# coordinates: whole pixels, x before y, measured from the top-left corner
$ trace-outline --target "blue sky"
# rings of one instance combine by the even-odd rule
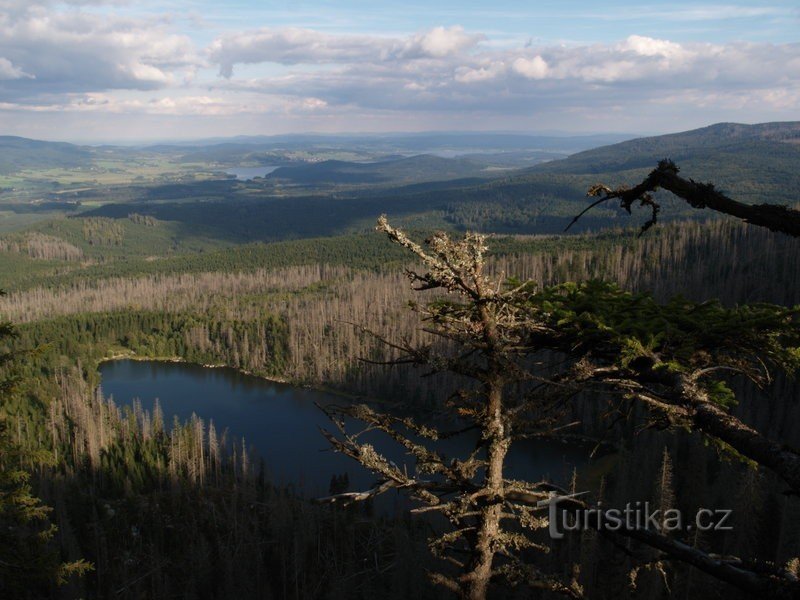
[[[491,34],[493,39],[510,41],[532,39],[547,42],[571,42],[576,43],[613,41],[634,34],[656,37],[667,37],[675,41],[757,41],[788,42],[797,41],[800,24],[800,5],[796,2],[726,2],[705,4],[696,2],[613,2],[569,1],[551,2],[467,1],[443,1],[373,2],[364,0],[275,2],[238,1],[221,3],[186,0],[175,4],[174,12],[204,16],[211,29],[245,29],[257,22],[267,26],[300,26],[341,33],[349,32],[398,34],[450,24],[459,24],[468,29]],[[163,3],[157,3],[145,10],[158,13]],[[202,32],[197,32],[198,39],[202,39]]]
[[[444,1],[368,2],[360,0],[252,2],[83,0],[0,0],[0,132],[54,139],[128,140],[316,131],[481,130],[658,132],[685,129],[724,120],[747,122],[800,119],[800,4],[786,1],[709,3]]]

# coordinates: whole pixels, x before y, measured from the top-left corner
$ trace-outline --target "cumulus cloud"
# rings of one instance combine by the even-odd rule
[[[455,71],[454,80],[459,83],[471,84],[490,81],[504,73],[506,66],[503,61],[492,61],[475,67],[461,66],[457,67]]]
[[[170,32],[165,23],[158,20],[128,18],[88,13],[78,10],[54,10],[41,3],[15,3],[17,9],[0,13],[0,82],[0,95],[4,100],[33,101],[49,94],[120,89],[156,89],[171,85],[176,81],[176,72],[197,65],[200,59],[188,37]]]
[[[800,44],[734,43],[689,43],[637,35],[606,43],[559,45],[524,45],[494,44],[486,35],[456,26],[440,26],[402,36],[337,34],[293,27],[256,29],[224,33],[202,48],[165,18],[121,17],[118,12],[91,8],[114,0],[27,1],[0,0],[0,106],[3,110],[58,111],[117,114],[213,117],[237,115],[287,114],[319,124],[327,116],[346,127],[359,127],[366,115],[429,115],[474,124],[476,115],[509,122],[532,115],[583,115],[588,119],[658,107],[693,115],[696,107],[723,108],[747,121],[765,113],[790,116],[800,102]]]
[[[402,50],[400,55],[404,57],[425,57],[442,58],[471,48],[484,39],[483,35],[471,35],[466,33],[461,26],[445,27],[440,26],[414,36],[409,40],[402,43]]]
[[[284,64],[319,64],[323,63],[382,62],[409,59],[444,58],[474,47],[485,36],[466,33],[461,26],[440,27],[405,38],[399,38],[359,35],[335,35],[308,29],[293,28],[271,29],[267,28],[224,35],[214,40],[208,50],[209,61],[219,65],[221,76],[231,78],[235,64],[279,63]]]
[[[0,80],[9,80],[27,78],[33,78],[33,76],[25,72],[6,58],[0,57]]]
[[[659,56],[667,58],[686,56],[686,51],[680,44],[665,40],[636,35],[630,35],[623,43],[618,46],[622,51],[629,50],[643,56]]]
[[[35,104],[17,104],[0,101],[0,111],[14,111],[24,113],[79,113],[98,116],[105,115],[193,117],[228,117],[240,115],[290,115],[309,116],[328,109],[328,103],[320,98],[308,97],[253,94],[234,94],[222,93],[213,95],[169,94],[157,96],[143,92],[135,92],[121,96],[115,92],[69,94],[52,102],[43,101]]]
[[[331,106],[395,110],[485,111],[510,114],[594,106],[631,106],[663,98],[665,94],[687,105],[705,94],[717,101],[726,97],[729,104],[745,102],[771,102],[777,107],[800,86],[800,44],[733,43],[729,44],[682,43],[636,35],[615,43],[589,45],[525,47],[498,50],[477,45],[476,37],[454,28],[397,40],[316,34],[304,29],[301,38],[270,30],[270,44],[251,43],[251,38],[234,52],[230,41],[212,46],[217,50],[228,47],[230,54],[212,54],[211,60],[222,65],[223,74],[231,75],[234,63],[270,60],[306,65],[287,74],[265,78],[231,79],[223,88],[290,96],[319,98]],[[337,64],[313,68],[319,62]],[[290,36],[294,43],[285,43]]]
[[[530,59],[521,57],[514,60],[511,66],[513,71],[529,79],[542,79],[546,77],[548,73],[548,64],[541,56],[537,55]]]
[[[742,101],[743,97],[785,105],[787,95],[800,86],[800,45],[739,43],[721,45],[700,43],[680,44],[672,41],[634,35],[616,43],[575,46],[548,46],[502,50],[475,49],[474,44],[460,49],[452,45],[439,56],[428,55],[425,61],[410,60],[400,52],[386,57],[375,52],[370,59],[340,61],[338,68],[296,72],[287,76],[231,82],[231,86],[268,93],[311,96],[323,99],[331,105],[346,105],[379,109],[408,109],[512,111],[522,112],[534,109],[567,109],[571,106],[628,105],[660,98],[667,94],[674,99],[684,97],[687,103],[705,94]]]

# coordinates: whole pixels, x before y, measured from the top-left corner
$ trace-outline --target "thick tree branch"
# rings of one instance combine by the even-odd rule
[[[775,569],[773,573],[761,573],[748,569],[744,563],[737,559],[724,560],[677,540],[647,529],[622,528],[613,534],[630,538],[663,552],[669,557],[693,566],[718,579],[726,582],[759,598],[787,599],[800,597],[800,584],[792,575],[783,570]]]
[[[598,369],[591,377],[628,392],[632,398],[645,402],[648,406],[661,412],[674,424],[689,424],[691,428],[722,442],[744,457],[773,471],[789,485],[792,493],[800,495],[800,453],[763,435],[709,399],[707,394],[697,383],[695,378],[685,373],[668,373],[651,371],[633,376],[607,369]],[[649,381],[664,388],[659,391],[646,388],[642,383]]]
[[[720,580],[728,583],[759,598],[800,598],[800,583],[795,575],[785,569],[770,565],[750,565],[735,557],[724,558],[710,554],[657,531],[644,528],[622,527],[613,531],[602,527],[602,523],[612,522],[605,517],[605,512],[584,502],[560,488],[553,486],[553,490],[560,491],[559,507],[569,511],[592,509],[590,513],[583,513],[593,519],[586,524],[595,528],[612,542],[620,537],[633,539],[651,548],[661,551],[668,557],[690,565]],[[529,503],[539,509],[543,502],[535,502],[531,498]]]
[[[699,209],[708,208],[737,218],[746,222],[795,237],[800,237],[800,212],[781,205],[769,204],[750,205],[732,199],[716,190],[712,184],[701,183],[678,176],[679,169],[671,160],[663,160],[642,182],[631,188],[623,187],[613,190],[603,185],[593,186],[586,195],[600,197],[573,219],[566,229],[570,229],[586,212],[608,200],[619,199],[621,207],[631,214],[633,203],[638,202],[651,208],[652,215],[642,228],[642,233],[656,223],[660,207],[652,198],[651,193],[661,188],[669,191],[686,201],[691,207]]]

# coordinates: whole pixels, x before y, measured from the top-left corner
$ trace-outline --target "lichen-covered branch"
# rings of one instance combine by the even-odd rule
[[[715,189],[714,185],[709,183],[701,183],[680,176],[678,167],[671,160],[663,160],[642,182],[632,187],[623,187],[612,189],[602,184],[598,184],[589,189],[587,195],[599,198],[573,219],[566,229],[571,228],[584,214],[599,204],[616,199],[620,200],[620,206],[630,214],[635,203],[648,207],[651,212],[651,218],[642,226],[642,233],[656,224],[661,207],[654,199],[651,194],[659,189],[667,190],[685,201],[694,208],[701,209],[707,208],[740,219],[745,222],[795,237],[800,237],[800,212],[784,206],[766,203],[755,205],[746,204],[732,199]]]
[[[467,234],[458,241],[441,232],[430,237],[424,249],[381,217],[376,228],[420,258],[426,269],[422,274],[409,269],[408,277],[417,291],[440,290],[447,294],[423,305],[412,305],[423,323],[425,331],[439,341],[441,347],[386,341],[395,358],[378,362],[410,364],[428,368],[433,373],[448,371],[472,382],[450,409],[464,424],[460,431],[478,431],[481,437],[470,455],[446,460],[430,446],[441,436],[434,428],[417,424],[414,420],[381,413],[365,405],[325,408],[339,435],[324,432],[334,449],[354,459],[377,475],[380,481],[368,491],[343,493],[323,499],[327,502],[350,502],[367,499],[390,489],[403,489],[423,504],[415,512],[438,512],[448,519],[452,528],[430,542],[432,553],[457,569],[457,573],[433,572],[432,580],[466,599],[483,600],[493,583],[524,584],[577,598],[583,594],[575,579],[563,581],[557,574],[547,574],[518,560],[518,551],[543,549],[527,534],[547,523],[534,515],[525,502],[540,502],[549,496],[545,484],[510,481],[504,475],[506,457],[523,413],[511,411],[518,402],[507,398],[508,386],[529,379],[525,363],[531,350],[523,341],[533,327],[522,304],[513,302],[501,282],[491,280],[484,272],[485,239],[479,234]],[[360,441],[362,433],[379,432],[400,445],[414,461],[413,472],[394,464],[368,443]],[[344,425],[345,416],[364,424],[361,433],[348,433]],[[555,431],[550,416],[537,422],[538,431]]]

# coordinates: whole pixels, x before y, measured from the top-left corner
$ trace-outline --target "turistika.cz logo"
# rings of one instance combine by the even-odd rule
[[[639,501],[628,503],[622,508],[605,508],[601,501],[593,506],[575,506],[574,498],[589,492],[581,492],[567,495],[553,495],[549,499],[540,501],[539,505],[549,507],[549,533],[551,538],[560,539],[564,537],[565,532],[593,529],[598,531],[643,530],[655,531],[659,533],[701,531],[728,531],[733,529],[731,522],[732,510],[699,508],[694,515],[685,515],[678,509],[672,508],[664,510],[651,506],[650,502]]]

